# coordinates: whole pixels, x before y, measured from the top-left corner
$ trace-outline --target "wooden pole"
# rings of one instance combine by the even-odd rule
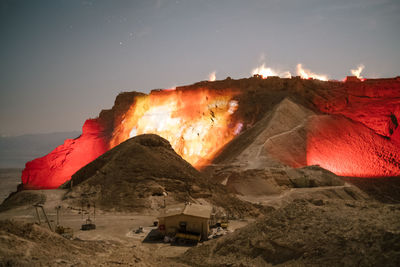
[[[36,213],[38,220],[39,225],[41,225],[41,222],[39,213],[36,205],[34,205]]]
[[[38,206],[41,208],[43,213],[45,217],[45,219],[48,225],[50,230],[53,231],[49,220],[42,205]]]

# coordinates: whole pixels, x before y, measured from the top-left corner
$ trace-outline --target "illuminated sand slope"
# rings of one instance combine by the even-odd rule
[[[122,93],[117,96],[114,106],[111,110],[103,110],[98,118],[89,120],[84,124],[82,136],[74,140],[68,140],[49,154],[27,163],[21,179],[25,188],[55,188],[69,180],[74,173],[82,167],[113,147],[133,136],[145,133],[155,133],[167,139],[178,154],[198,169],[208,165],[211,161],[222,162],[247,161],[246,168],[265,167],[276,162],[294,167],[317,164],[340,175],[367,177],[394,176],[400,175],[400,129],[399,125],[400,111],[400,79],[369,79],[362,81],[355,79],[349,79],[345,82],[333,81],[323,81],[308,79],[271,77],[265,79],[255,78],[202,82],[170,90],[154,90],[148,95],[134,92]],[[256,154],[249,152],[258,150]]]

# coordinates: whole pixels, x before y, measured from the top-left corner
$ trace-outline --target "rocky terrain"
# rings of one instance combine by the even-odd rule
[[[37,225],[20,218],[17,211],[1,213],[2,218],[14,216],[16,220],[0,220],[0,266],[7,266],[170,266],[324,266],[328,264],[332,266],[398,266],[400,262],[400,227],[399,223],[400,211],[399,204],[384,204],[372,201],[315,198],[310,199],[296,199],[287,204],[267,213],[259,219],[220,238],[204,242],[195,247],[175,247],[168,244],[151,243],[147,244],[143,241],[149,230],[145,230],[145,235],[135,235],[132,231],[134,225],[148,225],[151,221],[151,217],[143,221],[139,216],[130,214],[100,213],[96,222],[98,229],[89,232],[79,231],[76,219],[79,215],[64,215],[63,224],[74,228],[74,239],[67,239],[49,230],[46,225]],[[51,197],[46,197],[48,202]]]
[[[127,245],[117,241],[110,241],[82,240],[78,238],[69,240],[45,228],[32,223],[26,223],[8,220],[0,221],[0,266],[122,266],[188,266],[183,264],[180,264],[165,257],[155,257],[148,251],[139,247],[135,244]]]
[[[183,257],[184,262],[193,266],[325,266],[398,266],[400,262],[400,211],[399,205],[384,205],[377,203],[313,199],[309,201],[297,200],[286,206],[277,210],[229,235],[188,250]]]
[[[400,203],[400,181],[399,177],[373,178],[366,179],[362,178],[350,177],[344,177],[343,180],[355,186],[360,189],[367,194],[372,198],[383,203],[392,203],[390,204]]]

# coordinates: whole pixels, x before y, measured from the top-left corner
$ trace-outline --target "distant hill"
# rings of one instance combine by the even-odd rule
[[[77,131],[71,131],[69,132],[63,132],[40,134],[31,134],[18,136],[4,137],[0,137],[0,168],[23,168],[26,162],[30,161],[38,157],[42,157],[50,152],[66,139],[72,139],[78,137],[81,133]]]

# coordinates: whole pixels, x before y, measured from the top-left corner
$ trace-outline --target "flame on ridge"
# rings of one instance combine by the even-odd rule
[[[326,75],[316,74],[307,69],[303,68],[302,64],[298,63],[300,64],[297,64],[297,73],[301,78],[306,79],[311,79],[309,78],[318,79],[323,81],[327,81],[328,79],[328,77]]]
[[[265,79],[269,77],[270,76],[278,76],[284,78],[289,78],[291,77],[291,73],[288,71],[280,72],[276,71],[271,68],[265,66],[265,63],[262,64],[262,65],[252,70],[252,75],[256,75],[256,74],[260,75]]]
[[[216,80],[216,71],[214,71],[210,73],[208,79],[208,81],[212,81],[211,82]]]
[[[142,134],[151,133],[157,134],[168,140],[176,152],[195,167],[200,168],[209,163],[216,155],[219,150],[227,143],[233,139],[235,135],[239,134],[242,126],[240,122],[235,121],[232,115],[235,113],[238,107],[238,102],[233,99],[234,93],[225,91],[223,94],[207,89],[197,89],[195,90],[185,90],[154,92],[147,96],[139,97],[126,113],[122,122],[114,129],[113,136],[110,142],[110,146],[113,147],[131,137]]]
[[[282,78],[291,78],[292,74],[288,71],[277,71],[265,66],[264,62],[262,65],[252,70],[252,75],[256,75],[256,74],[261,76],[265,79],[271,76],[278,76]],[[327,75],[318,74],[314,73],[307,69],[303,68],[302,64],[300,63],[298,64],[297,65],[297,75],[304,79],[311,79],[309,78],[318,79],[323,81],[327,81],[328,79]]]
[[[352,69],[350,70],[352,74],[353,75],[360,79],[364,78],[361,75],[361,73],[365,67],[363,64],[361,64],[357,66],[357,69]]]

